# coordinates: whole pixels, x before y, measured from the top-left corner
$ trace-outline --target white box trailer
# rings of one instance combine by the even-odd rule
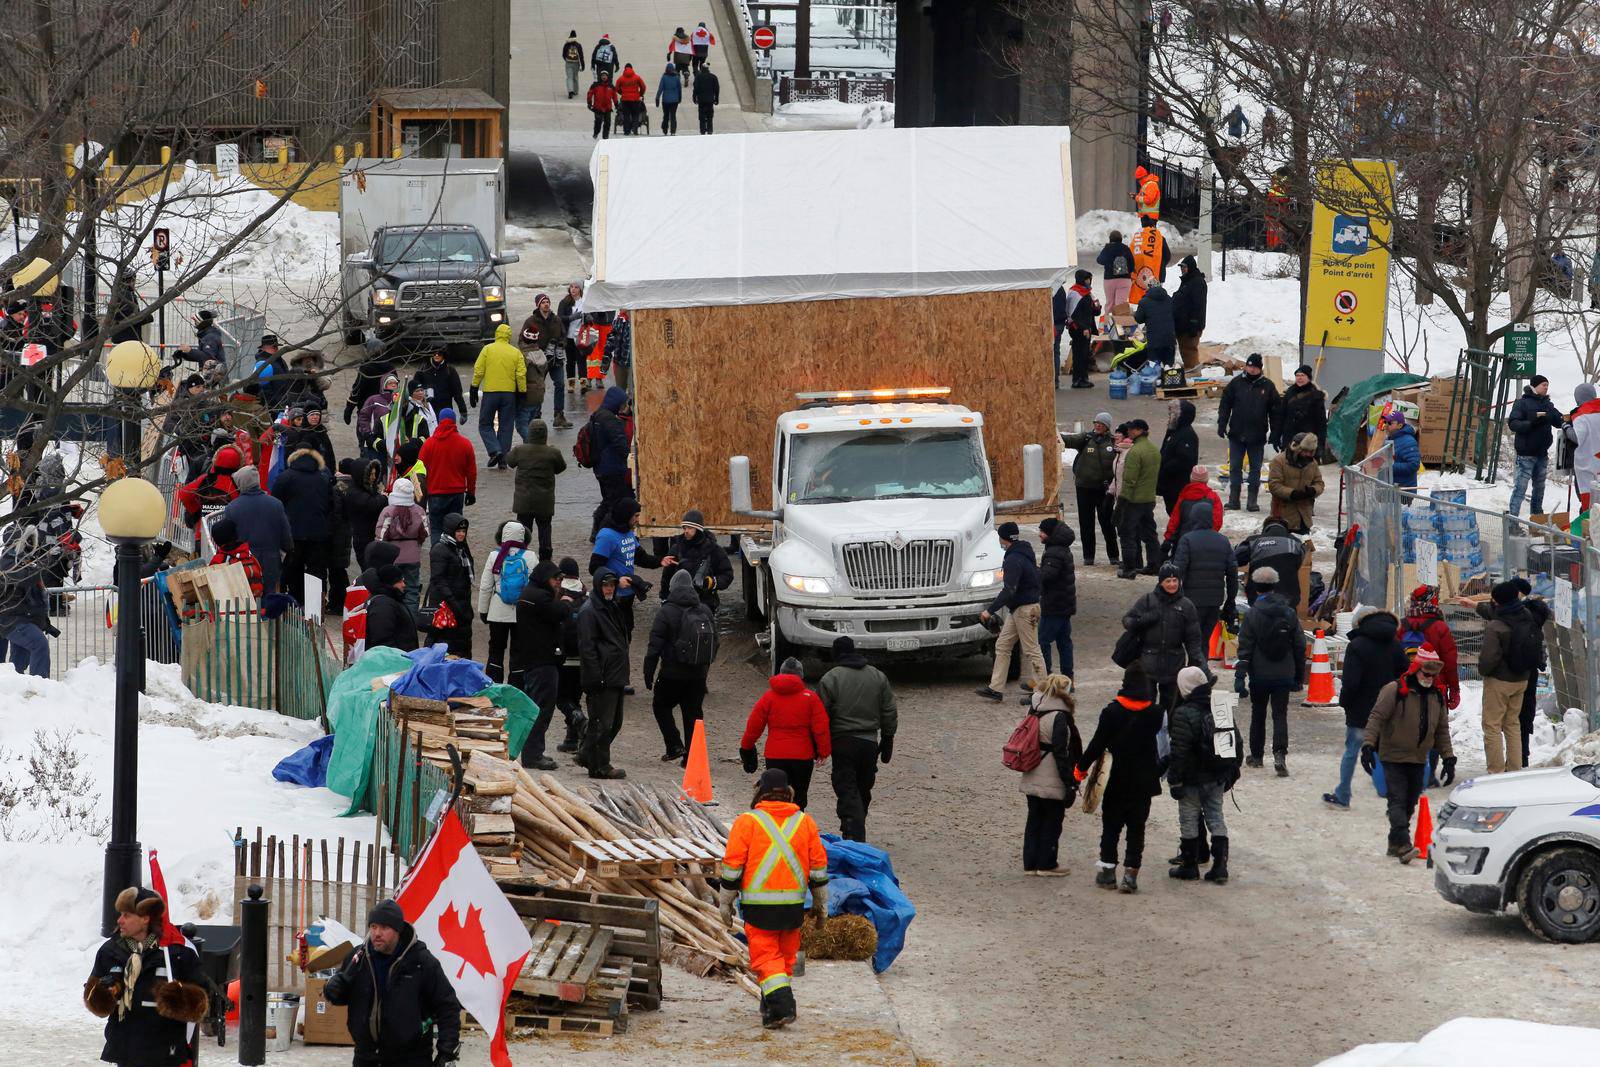
[[[439,224],[472,225],[494,251],[503,246],[505,218],[505,165],[502,159],[378,159],[358,157],[347,161],[340,177],[341,258],[368,249],[374,232],[381,226]]]

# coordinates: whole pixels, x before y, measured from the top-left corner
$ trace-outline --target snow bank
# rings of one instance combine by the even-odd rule
[[[1320,1067],[1500,1067],[1505,1064],[1574,1064],[1591,1062],[1600,1039],[1600,1029],[1544,1024],[1508,1019],[1486,1019],[1466,1017],[1450,1020],[1413,1043],[1387,1043],[1363,1045],[1341,1055],[1322,1061]]]
[[[1114,230],[1122,233],[1125,244],[1140,227],[1137,217],[1130,211],[1096,209],[1081,214],[1076,220],[1078,249],[1080,256],[1087,254],[1091,264],[1094,257],[1109,240],[1109,233]],[[1169,223],[1161,221],[1159,228],[1171,252],[1173,264],[1183,255],[1196,254],[1199,248],[1193,233],[1180,232]],[[1132,188],[1130,177],[1130,193]]]
[[[110,665],[90,659],[59,682],[17,675],[9,666],[0,667],[0,795],[11,786],[36,786],[41,777],[29,772],[28,759],[43,748],[76,754],[77,766],[51,779],[71,785],[71,797],[34,795],[0,814],[0,897],[11,902],[12,920],[0,946],[0,1001],[15,1020],[25,1010],[31,1021],[60,1018],[82,1026],[81,986],[98,944],[104,847],[110,814],[114,673]],[[231,921],[233,870],[232,834],[237,826],[285,835],[336,837],[372,828],[338,819],[346,803],[326,789],[308,790],[273,781],[269,771],[281,758],[321,735],[317,725],[265,712],[202,702],[182,687],[177,666],[150,663],[141,713],[138,835],[145,848],[159,850],[177,920]]]
[[[784,129],[847,129],[892,128],[894,124],[895,104],[878,102],[864,104],[843,102],[836,100],[804,100],[777,106],[773,113],[775,125]]]

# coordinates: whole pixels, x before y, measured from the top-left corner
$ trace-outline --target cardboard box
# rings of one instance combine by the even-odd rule
[[[350,1046],[354,1044],[347,1029],[347,1008],[328,1003],[323,994],[326,979],[307,975],[305,993],[301,1017],[304,1044]]]

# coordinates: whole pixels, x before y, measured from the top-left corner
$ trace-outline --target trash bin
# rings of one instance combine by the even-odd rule
[[[202,974],[205,979],[209,998],[208,1010],[200,1025],[200,1032],[208,1037],[215,1037],[219,1046],[224,1046],[226,1037],[226,1018],[231,1006],[225,992],[230,982],[237,977],[239,968],[238,949],[242,932],[239,926],[184,924],[182,931],[194,944],[200,958]]]

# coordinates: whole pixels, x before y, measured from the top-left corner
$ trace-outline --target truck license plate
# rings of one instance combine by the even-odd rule
[[[916,650],[920,648],[920,639],[915,637],[893,637],[887,639],[886,650],[890,652],[903,652]]]

